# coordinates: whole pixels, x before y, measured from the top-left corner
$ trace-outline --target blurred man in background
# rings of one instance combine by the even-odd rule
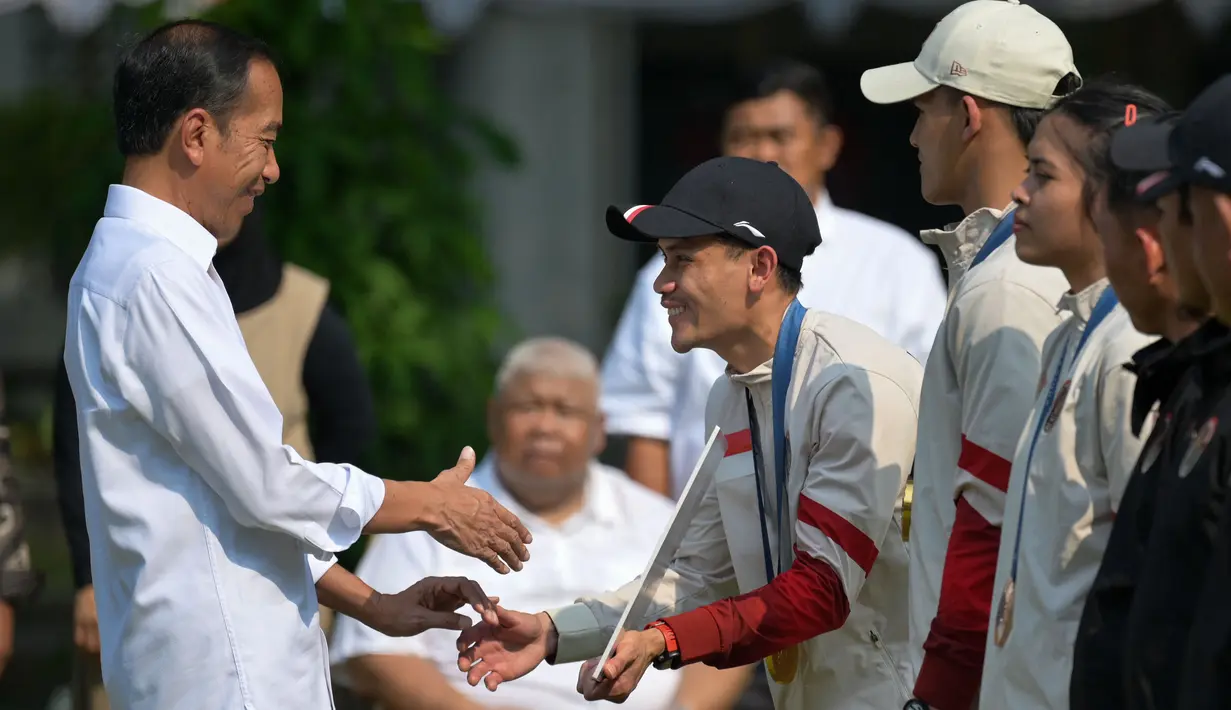
[[[14,473],[11,466],[9,443],[9,431],[5,423],[5,410],[2,384],[0,384],[0,675],[2,675],[13,653],[15,624],[14,605],[30,597],[38,587],[38,577],[32,566],[28,546],[25,539],[23,517]]]
[[[374,538],[357,570],[360,578],[378,590],[396,590],[426,575],[464,576],[476,580],[504,603],[517,608],[568,604],[580,597],[596,594],[641,573],[672,513],[670,501],[595,460],[606,442],[598,405],[598,364],[582,346],[560,338],[535,338],[513,347],[498,373],[488,421],[491,451],[470,479],[518,515],[534,533],[537,556],[533,573],[502,579],[481,564],[440,548],[420,532]],[[341,615],[331,647],[332,663],[340,665],[336,677],[349,676],[349,686],[386,710],[473,710],[484,707],[563,710],[591,705],[575,692],[576,667],[550,667],[510,686],[497,695],[469,686],[456,671],[456,633],[436,630],[411,638],[391,638]],[[704,681],[708,673],[685,672],[647,677],[643,692],[629,700],[628,707],[644,709],[726,710],[736,699]]]
[[[213,264],[228,293],[250,355],[283,418],[283,441],[309,460],[335,463],[365,461],[377,437],[377,424],[371,391],[345,320],[328,301],[329,281],[301,267],[282,261],[267,239],[260,201],[233,240],[221,240]],[[54,463],[62,521],[68,540],[76,593],[74,605],[74,641],[79,652],[74,667],[72,696],[76,710],[107,710],[108,706],[100,675],[97,619],[86,529],[75,405],[62,359],[53,413]],[[321,624],[328,633],[332,613],[323,606]]]

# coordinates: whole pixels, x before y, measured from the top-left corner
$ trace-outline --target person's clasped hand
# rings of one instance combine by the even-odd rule
[[[519,519],[499,503],[486,491],[466,485],[475,465],[475,452],[467,445],[462,451],[456,466],[440,473],[430,484],[437,494],[429,503],[432,515],[427,532],[439,543],[462,554],[482,560],[499,573],[506,574],[510,569],[519,571],[529,559],[529,552],[526,546],[532,541],[532,536]]]
[[[368,613],[364,615],[366,624],[386,635],[394,637],[413,636],[430,629],[446,629],[462,631],[471,627],[471,618],[455,612],[468,604],[484,621],[497,622],[496,607],[499,598],[487,596],[478,583],[463,577],[426,577],[398,594],[374,594],[368,602]]]
[[[653,629],[644,631],[631,631],[623,633],[616,644],[611,658],[606,661],[599,682],[592,678],[599,659],[591,659],[583,664],[579,673],[577,689],[588,701],[605,700],[622,704],[637,686],[645,672],[666,648],[664,637],[660,631]]]

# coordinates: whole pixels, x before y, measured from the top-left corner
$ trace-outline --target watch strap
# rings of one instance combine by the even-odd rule
[[[665,651],[653,660],[654,667],[660,670],[673,669],[679,669],[681,658],[677,637],[669,624],[662,620],[658,620],[646,626],[646,630],[655,629],[662,633],[665,643]]]

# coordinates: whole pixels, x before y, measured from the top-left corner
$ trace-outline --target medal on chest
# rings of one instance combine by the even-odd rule
[[[1171,422],[1172,413],[1167,413],[1157,425],[1151,435],[1149,443],[1142,455],[1140,464],[1138,468],[1139,471],[1145,471],[1151,468],[1157,460],[1160,454],[1166,434]]]
[[[1064,382],[1057,392],[1044,424],[1043,429],[1045,433],[1050,432],[1058,419],[1066,401],[1072,382],[1070,378]]]
[[[1181,479],[1187,477],[1201,458],[1213,437],[1218,423],[1218,417],[1211,417],[1195,432],[1190,436],[1190,443],[1179,466],[1178,474]]]
[[[768,673],[775,682],[781,685],[788,684],[794,680],[797,674],[802,653],[801,646],[796,645],[777,651],[765,659]]]
[[[995,616],[994,641],[998,647],[1003,647],[1007,641],[1013,626],[1014,601],[1015,589],[1014,581],[1011,577],[1006,583],[999,602]]]

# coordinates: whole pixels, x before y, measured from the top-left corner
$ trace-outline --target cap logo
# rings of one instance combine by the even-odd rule
[[[1226,173],[1224,169],[1209,158],[1204,156],[1197,160],[1193,167],[1194,171],[1208,175],[1213,178],[1220,179],[1225,177]]]
[[[746,229],[758,238],[764,240],[766,236],[746,221],[735,222],[733,226]]]
[[[1124,126],[1132,126],[1137,122],[1138,114],[1138,110],[1136,104],[1127,104],[1125,112]]]
[[[956,61],[952,61],[950,72],[952,76],[968,76],[968,71],[963,65]]]
[[[1139,196],[1143,195],[1148,191],[1157,185],[1165,179],[1169,177],[1170,171],[1159,171],[1141,180],[1136,187],[1136,194]]]
[[[623,217],[627,223],[631,223],[638,214],[652,206],[653,205],[639,205],[631,208],[624,213]]]

